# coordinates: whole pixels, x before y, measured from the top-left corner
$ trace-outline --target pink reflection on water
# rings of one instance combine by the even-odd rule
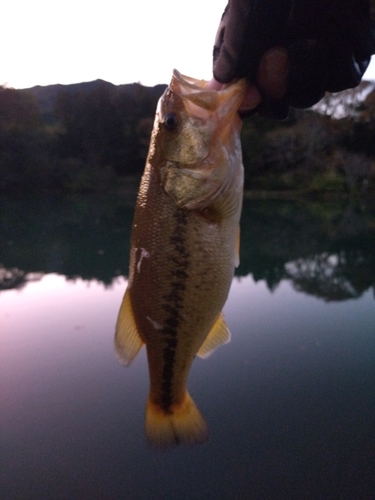
[[[113,338],[117,314],[127,282],[120,277],[109,290],[96,281],[86,282],[80,279],[69,281],[63,276],[51,274],[43,277],[40,281],[32,282],[20,290],[8,290],[0,293],[0,359],[1,373],[0,390],[9,403],[22,405],[22,399],[36,396],[41,390],[48,391],[59,384],[59,380],[69,380],[73,383],[77,376],[81,378],[91,371],[98,370],[106,363],[117,365],[113,348]]]

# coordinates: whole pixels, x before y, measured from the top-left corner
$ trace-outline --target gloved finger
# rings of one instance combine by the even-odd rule
[[[251,1],[244,2],[231,0],[227,5],[222,16],[216,35],[213,53],[213,73],[216,80],[223,83],[227,83],[240,76],[237,73],[240,60],[242,57],[242,52],[244,41],[248,35],[247,32],[249,22],[248,20],[251,14]]]
[[[258,105],[256,109],[257,114],[265,117],[277,119],[284,119],[288,116],[289,104],[285,98],[288,80],[289,58],[286,50],[281,47],[276,47],[270,49],[264,53],[261,59],[258,71],[257,82],[258,94]],[[254,102],[250,102],[250,107],[245,100],[239,111],[241,117],[244,118],[253,114],[255,109]]]
[[[260,63],[257,76],[257,84],[264,95],[271,99],[277,100],[284,98],[287,89],[289,66],[289,58],[286,49],[282,47],[274,47],[265,52],[262,57]]]
[[[213,74],[216,79],[221,82],[228,82],[236,78],[247,77],[251,83],[255,83],[258,68],[261,57],[266,50],[272,47],[283,45],[284,34],[294,0],[229,0],[218,29],[214,47]]]

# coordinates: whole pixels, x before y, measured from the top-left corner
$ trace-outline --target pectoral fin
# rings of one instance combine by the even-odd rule
[[[129,290],[127,289],[124,296],[119,313],[116,326],[115,341],[115,350],[120,362],[126,366],[130,364],[136,356],[144,343],[139,334],[135,321],[131,303]]]
[[[237,238],[236,236],[235,254],[235,267],[238,267],[240,263],[240,227],[238,227]]]
[[[221,313],[217,319],[211,330],[200,348],[197,353],[198,356],[202,358],[206,358],[211,355],[213,351],[222,345],[230,342],[231,336],[230,332],[225,322],[223,313]]]

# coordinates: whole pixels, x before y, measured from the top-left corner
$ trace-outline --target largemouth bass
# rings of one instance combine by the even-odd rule
[[[129,280],[117,321],[115,340],[116,349],[121,361],[126,365],[130,364],[142,346],[146,343],[150,380],[150,389],[146,410],[146,434],[150,443],[158,447],[170,447],[178,444],[191,445],[204,442],[208,437],[207,425],[187,391],[188,374],[195,355],[206,357],[218,346],[229,341],[230,335],[221,311],[229,292],[235,266],[238,262],[239,227],[243,190],[243,171],[240,138],[241,123],[237,111],[244,97],[247,84],[242,80],[221,91],[206,89],[207,82],[187,77],[174,70],[170,85],[159,100],[147,160],[138,195],[132,229]]]

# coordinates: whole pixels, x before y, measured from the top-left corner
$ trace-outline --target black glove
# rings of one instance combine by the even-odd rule
[[[213,73],[215,78],[224,84],[235,78],[247,77],[252,83],[256,84],[258,67],[262,55],[267,49],[278,46],[285,47],[288,53],[290,64],[286,96],[280,100],[271,100],[264,96],[258,112],[268,117],[284,118],[287,114],[289,107],[307,108],[319,101],[324,95],[325,91],[336,92],[358,85],[369,63],[371,56],[375,51],[375,35],[370,16],[369,0],[230,0],[224,12],[217,34],[214,49]]]

